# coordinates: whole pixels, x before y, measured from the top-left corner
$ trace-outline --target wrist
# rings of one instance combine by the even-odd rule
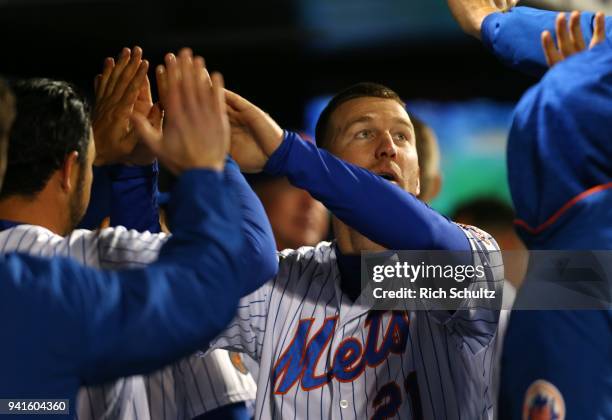
[[[188,167],[184,168],[181,172],[193,170],[207,170],[215,172],[223,172],[225,165],[225,159],[218,161],[217,160],[213,161],[208,160],[206,161],[196,162]]]
[[[481,30],[483,22],[487,16],[501,11],[491,6],[483,6],[475,9],[472,13],[469,18],[470,22],[470,27],[465,31],[472,36],[480,40],[481,38]]]
[[[301,139],[297,133],[289,131],[283,131],[283,134],[280,143],[269,157],[263,169],[264,172],[270,175],[285,175],[285,166],[289,156],[292,146],[295,141],[301,141]]]
[[[277,151],[283,142],[285,138],[285,131],[279,127],[275,126],[270,136],[270,141],[267,145],[265,152],[268,158]]]

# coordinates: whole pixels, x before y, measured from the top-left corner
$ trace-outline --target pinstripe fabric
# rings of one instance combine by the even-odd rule
[[[278,276],[242,300],[234,320],[213,343],[211,348],[224,348],[247,353],[258,365],[255,419],[278,419],[329,418],[346,420],[367,418],[438,419],[493,419],[495,397],[490,377],[495,364],[494,352],[499,312],[477,309],[456,311],[452,316],[449,312],[373,312],[360,299],[353,303],[342,293],[334,249],[330,243],[323,242],[316,246],[284,251],[280,254],[280,267]],[[487,270],[487,281],[502,281],[503,267],[499,253],[485,254],[487,250],[498,250],[496,243],[488,234],[471,227],[462,227],[478,260],[486,259],[491,268]]]
[[[115,419],[127,420],[190,419],[205,412],[231,403],[252,400],[255,396],[255,384],[252,378],[237,371],[232,364],[226,351],[221,350],[213,352],[205,358],[194,356],[146,377],[137,376],[118,380],[103,386],[81,388],[77,397],[77,417],[82,420]],[[100,231],[77,230],[64,238],[40,226],[21,225],[0,232],[0,253],[17,251],[40,256],[66,255],[87,266],[111,269],[137,267],[149,264],[157,258],[160,248],[169,236],[161,234],[142,233],[120,227],[104,229]],[[175,373],[190,370],[194,375],[188,383],[185,377]]]

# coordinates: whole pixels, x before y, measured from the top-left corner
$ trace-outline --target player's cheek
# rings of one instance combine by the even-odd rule
[[[416,152],[416,148],[412,147],[403,148],[399,154],[399,162],[403,170],[405,175],[409,175],[417,171],[419,166],[417,153]]]

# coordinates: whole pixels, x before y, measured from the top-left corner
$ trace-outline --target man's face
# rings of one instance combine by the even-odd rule
[[[77,173],[76,187],[74,190],[70,198],[70,227],[72,231],[76,227],[83,217],[89,204],[92,184],[93,180],[93,173],[92,168],[95,157],[95,145],[93,139],[93,132],[90,130],[90,137],[84,164],[78,164]]]
[[[326,238],[329,226],[329,215],[323,204],[311,197],[309,193],[305,191],[292,186],[286,178],[268,181],[263,187],[257,189],[271,224],[279,249],[291,248],[296,249],[302,246],[313,246]]]
[[[330,129],[329,149],[331,153],[348,162],[369,170],[383,177],[396,184],[405,190],[416,195],[419,191],[419,170],[413,126],[406,111],[402,105],[394,100],[370,97],[351,99],[339,106],[333,113],[330,120]]]

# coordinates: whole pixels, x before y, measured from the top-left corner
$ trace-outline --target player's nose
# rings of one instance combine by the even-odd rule
[[[393,138],[390,132],[387,131],[379,136],[376,151],[376,158],[380,159],[384,157],[393,158],[397,155],[397,146],[393,140]]]

